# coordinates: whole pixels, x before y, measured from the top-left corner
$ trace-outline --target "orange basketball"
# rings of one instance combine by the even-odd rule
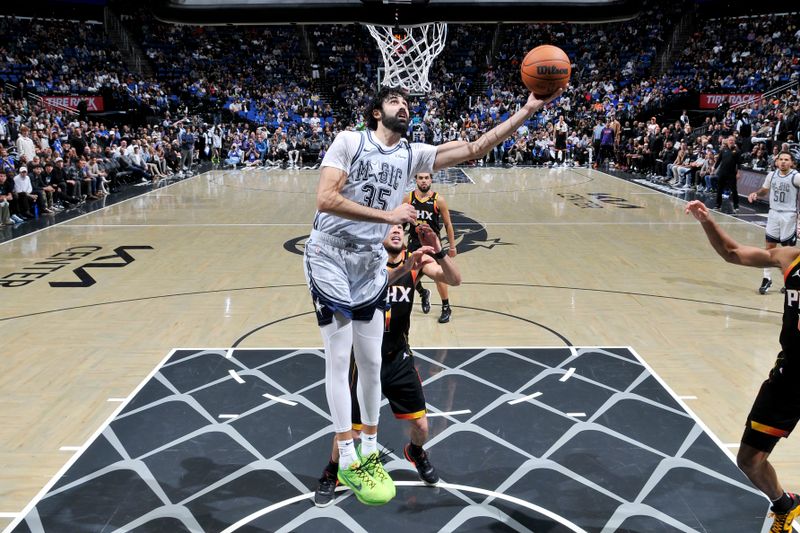
[[[523,83],[538,98],[546,98],[559,89],[567,86],[571,73],[571,62],[566,53],[558,47],[550,45],[541,45],[529,51],[522,62],[521,67],[521,75]]]

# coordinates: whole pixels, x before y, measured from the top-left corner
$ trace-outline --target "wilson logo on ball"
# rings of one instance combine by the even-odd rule
[[[563,75],[569,75],[569,69],[565,68],[560,68],[552,65],[550,66],[537,66],[537,74],[548,75],[558,74]]]

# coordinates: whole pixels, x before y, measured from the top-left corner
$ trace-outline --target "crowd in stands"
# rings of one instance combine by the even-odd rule
[[[126,183],[147,182],[191,172],[198,159],[234,167],[271,166],[286,168],[314,168],[338,131],[363,127],[363,112],[376,87],[377,71],[383,65],[375,43],[363,26],[315,26],[201,27],[165,25],[136,10],[121,17],[153,68],[150,77],[130,72],[100,23],[0,18],[0,79],[19,88],[0,92],[0,192],[4,191],[13,215],[0,223],[12,223],[97,198]],[[734,134],[747,161],[754,168],[770,168],[770,158],[783,142],[797,142],[799,114],[797,91],[694,124],[685,113],[676,123],[660,124],[663,118],[648,118],[674,95],[700,90],[758,92],[800,77],[800,19],[797,14],[701,20],[670,71],[658,78],[653,75],[654,62],[688,3],[681,1],[668,4],[647,2],[637,23],[623,22],[589,25],[548,24],[450,25],[445,49],[431,69],[432,92],[410,98],[412,116],[409,137],[434,143],[474,139],[514,112],[526,97],[519,81],[519,64],[527,50],[544,41],[562,47],[574,61],[571,85],[557,102],[540,113],[476,165],[559,164],[611,164],[683,187],[710,188],[708,167],[724,136]],[[31,94],[92,94],[109,90],[149,109],[154,121],[147,127],[113,124],[50,109],[25,97]]]
[[[672,83],[686,88],[712,92],[735,90],[742,93],[759,93],[788,82],[800,67],[800,13],[744,18],[723,18],[701,22],[681,53],[670,74]]]
[[[18,18],[6,16],[0,18],[0,74],[3,81],[19,85],[32,92],[43,94],[95,94],[106,84],[119,84],[127,81],[128,73],[121,52],[115,48],[105,34],[103,24],[96,22],[82,22],[70,21],[65,24],[61,21]]]

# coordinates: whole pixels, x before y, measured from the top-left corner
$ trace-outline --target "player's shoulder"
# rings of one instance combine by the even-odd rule
[[[771,256],[779,261],[782,271],[786,272],[790,269],[795,269],[800,266],[800,262],[798,262],[798,258],[800,258],[800,248],[793,246],[783,246],[772,249],[771,252],[775,255]]]
[[[362,131],[350,130],[342,130],[335,136],[335,140],[344,141],[354,141],[359,142],[364,134]]]
[[[428,143],[420,142],[410,142],[406,141],[410,149],[414,152],[432,150],[436,150],[437,148],[436,146]]]

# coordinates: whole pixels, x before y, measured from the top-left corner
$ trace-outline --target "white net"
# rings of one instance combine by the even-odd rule
[[[428,78],[430,68],[434,60],[441,52],[445,46],[447,31],[447,23],[436,22],[418,26],[399,28],[388,26],[380,26],[366,25],[370,33],[377,43],[383,58],[385,70],[381,85],[404,88],[411,93],[427,93],[432,88]]]

